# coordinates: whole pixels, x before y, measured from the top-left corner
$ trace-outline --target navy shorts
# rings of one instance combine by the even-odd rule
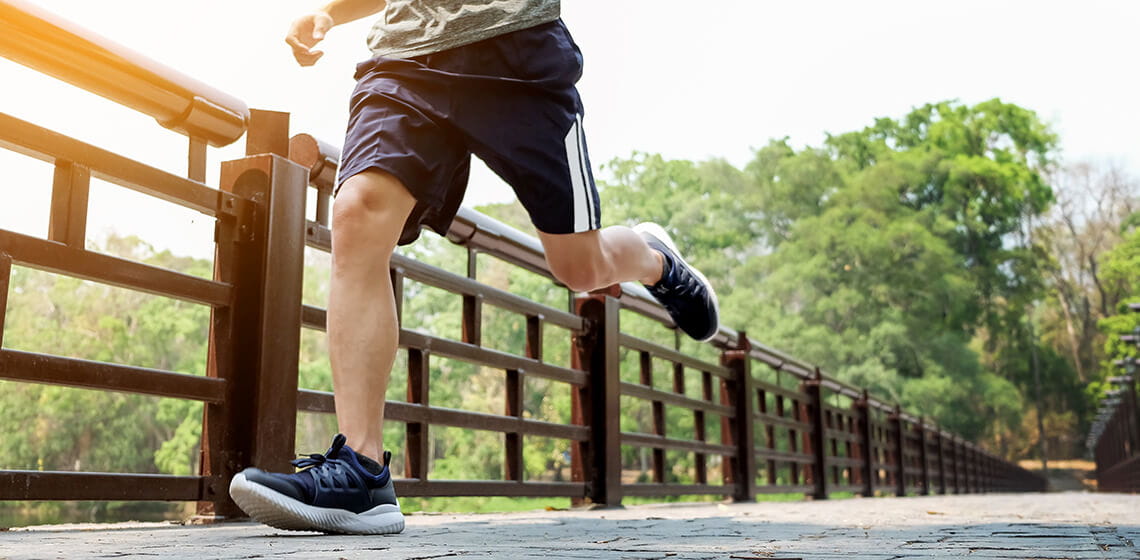
[[[399,238],[400,245],[415,241],[424,225],[444,235],[457,212],[467,186],[471,154],[476,155],[513,188],[538,231],[554,234],[581,232],[600,228],[599,204],[582,129],[583,107],[575,85],[582,72],[582,55],[561,20],[440,52],[408,59],[374,58],[358,65],[337,189],[351,176],[370,169],[386,171],[399,179],[418,201]]]

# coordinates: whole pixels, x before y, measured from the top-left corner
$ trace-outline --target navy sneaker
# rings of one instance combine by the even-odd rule
[[[632,228],[654,249],[663,254],[665,263],[661,280],[656,285],[646,286],[654,297],[663,305],[679,328],[691,337],[699,341],[706,341],[716,335],[719,329],[719,311],[717,297],[711,285],[701,272],[684,261],[672,240],[663,228],[654,223],[643,223]]]
[[[405,521],[399,507],[388,467],[392,453],[385,451],[382,465],[346,446],[346,437],[338,433],[326,454],[315,454],[292,461],[293,465],[304,470],[292,474],[268,473],[256,468],[247,468],[232,479],[229,493],[242,510],[258,521],[280,529],[350,534],[380,534],[399,533],[404,529]]]

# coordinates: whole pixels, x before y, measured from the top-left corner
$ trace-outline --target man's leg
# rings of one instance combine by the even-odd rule
[[[383,417],[386,389],[396,352],[399,332],[393,290],[389,273],[389,262],[407,218],[415,206],[415,200],[395,176],[380,171],[365,171],[346,180],[339,191],[333,207],[332,268],[328,310],[328,331],[337,418],[340,431],[346,436],[348,445],[360,453],[373,458],[380,458],[383,451]]]
[[[577,291],[588,291],[627,281],[637,281],[649,285],[655,284],[661,277],[664,263],[662,253],[652,249],[640,234],[625,226],[612,226],[604,229],[568,234],[550,234],[539,232],[552,274],[571,289]]]
[[[332,277],[328,317],[328,327],[338,423],[343,434],[337,434],[325,455],[314,455],[292,462],[304,470],[294,473],[272,473],[251,466],[234,476],[229,485],[230,495],[242,510],[258,521],[282,529],[357,534],[385,534],[401,532],[405,526],[388,466],[390,457],[383,453],[382,429],[385,393],[398,342],[398,324],[388,262],[415,201],[398,180],[384,172],[363,172],[344,181],[334,204]]]
[[[599,230],[560,235],[539,233],[553,275],[574,291],[588,291],[627,281],[640,281],[664,307],[679,328],[694,339],[702,341],[712,338],[719,331],[719,311],[716,295],[710,283],[698,270],[685,262],[665,230],[655,224],[643,223],[632,229],[620,226],[614,226]]]

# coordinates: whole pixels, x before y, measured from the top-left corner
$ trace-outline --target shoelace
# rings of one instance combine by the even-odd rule
[[[666,296],[679,296],[686,297],[695,295],[701,287],[699,282],[684,266],[677,264],[672,272],[675,276],[676,281],[655,290]]]
[[[302,455],[297,459],[291,460],[291,464],[297,468],[303,469],[311,467],[316,467],[324,464],[334,457],[338,456],[345,443],[340,435],[334,441],[332,447],[324,454],[315,453],[306,456]]]
[[[319,466],[325,464],[329,458],[322,454],[311,454],[307,456],[302,456],[297,459],[291,460],[291,464],[295,467],[302,469]]]

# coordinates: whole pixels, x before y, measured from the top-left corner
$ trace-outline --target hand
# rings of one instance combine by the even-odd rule
[[[324,38],[326,32],[334,26],[334,21],[328,13],[322,12],[314,12],[300,17],[292,23],[285,42],[292,48],[294,57],[301,66],[310,66],[314,64],[323,56],[324,52],[312,48]]]

